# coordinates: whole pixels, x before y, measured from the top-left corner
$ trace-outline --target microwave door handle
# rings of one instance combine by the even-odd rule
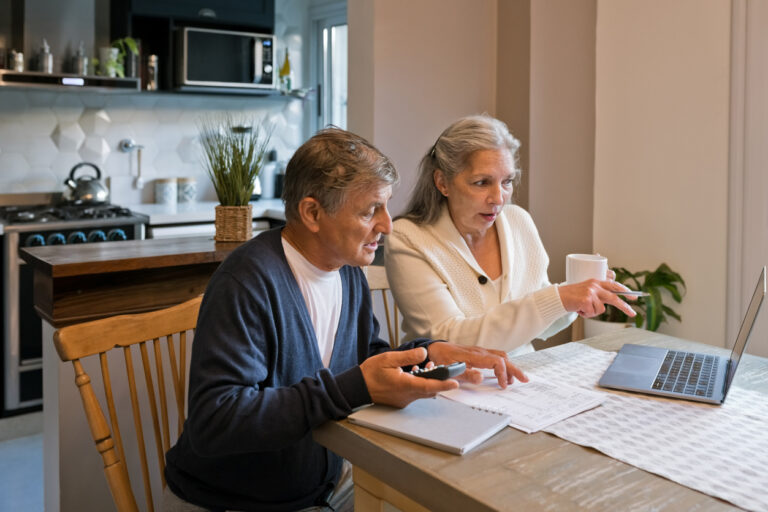
[[[254,74],[252,83],[256,84],[261,83],[262,79],[263,59],[263,41],[259,38],[254,38]]]

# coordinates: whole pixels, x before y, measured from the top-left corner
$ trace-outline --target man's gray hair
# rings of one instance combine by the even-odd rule
[[[416,184],[403,217],[407,218],[418,224],[432,224],[438,220],[445,198],[435,186],[433,177],[435,170],[440,169],[450,183],[455,176],[466,168],[473,153],[482,150],[493,150],[508,149],[515,165],[516,180],[522,174],[518,166],[518,152],[520,143],[509,131],[505,123],[488,115],[474,115],[462,118],[450,125],[439,137],[420,162]]]
[[[334,127],[329,127],[320,131],[304,143],[295,153],[287,165],[282,197],[285,203],[285,214],[288,222],[299,221],[299,204],[305,197],[311,197],[318,201],[323,209],[330,214],[336,213],[345,200],[348,192],[376,184],[393,185],[397,183],[399,176],[392,162],[373,145],[361,137],[350,132]]]

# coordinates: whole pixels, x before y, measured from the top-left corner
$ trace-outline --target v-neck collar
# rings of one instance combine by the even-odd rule
[[[438,219],[431,227],[435,236],[456,251],[472,269],[480,275],[487,275],[473,255],[467,243],[454,224],[447,206],[443,205],[441,213]],[[505,213],[507,208],[505,204],[495,221],[493,227],[497,231],[502,267],[502,274],[501,272],[504,301],[509,292],[507,284],[510,269],[514,267],[514,254],[510,251],[512,234],[510,225]]]
[[[284,264],[287,273],[286,279],[292,300],[297,304],[303,322],[308,326],[312,336],[309,342],[315,363],[317,367],[321,368],[325,367],[319,349],[319,344],[317,337],[305,300],[295,276],[287,260],[283,244],[282,229],[279,232],[279,238],[277,242],[279,254]],[[339,334],[347,329],[344,312],[348,307],[349,302],[348,279],[347,272],[342,270],[347,266],[343,266],[338,270],[341,281],[342,291],[342,303],[341,312],[334,339],[334,344],[329,363],[327,368],[331,369],[339,351]]]

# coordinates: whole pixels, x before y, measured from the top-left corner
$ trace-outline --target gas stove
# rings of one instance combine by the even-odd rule
[[[146,216],[132,212],[126,208],[110,204],[85,205],[81,204],[61,204],[59,205],[33,205],[0,207],[0,219],[3,223],[3,232],[8,233],[21,233],[18,246],[62,245],[66,244],[139,239],[144,238],[144,226],[148,220]]]
[[[34,310],[32,296],[34,277],[31,270],[18,255],[20,247],[53,246],[67,246],[75,244],[102,242],[106,243],[144,239],[148,218],[119,206],[108,204],[89,205],[64,203],[50,203],[34,205],[0,207],[0,232],[3,236],[0,257],[2,264],[2,301],[3,317],[0,323],[3,327],[2,356],[3,377],[0,381],[0,417],[40,406],[42,402],[42,364],[41,323]]]
[[[110,204],[86,205],[65,204],[58,206],[41,205],[27,206],[10,206],[0,207],[0,218],[5,220],[9,224],[37,222],[43,223],[87,219],[96,219],[129,217],[133,215],[129,209]]]

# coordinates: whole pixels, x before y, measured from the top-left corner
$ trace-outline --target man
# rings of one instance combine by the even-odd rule
[[[336,128],[321,131],[299,148],[287,166],[283,197],[286,205],[286,227],[265,232],[233,252],[212,276],[201,306],[190,368],[189,413],[181,439],[167,454],[165,510],[296,510],[323,505],[346,506],[350,494],[335,488],[343,467],[341,458],[312,441],[311,430],[326,421],[344,418],[355,408],[372,402],[400,406],[458,386],[455,380],[439,381],[414,377],[400,368],[432,362],[439,365],[464,360],[469,367],[493,368],[501,386],[526,377],[500,353],[423,339],[410,342],[393,352],[378,335],[379,326],[372,313],[369,290],[360,266],[371,264],[381,236],[390,232],[392,224],[386,205],[398,176],[391,162],[364,139]],[[464,377],[479,381],[478,370],[467,370]]]

